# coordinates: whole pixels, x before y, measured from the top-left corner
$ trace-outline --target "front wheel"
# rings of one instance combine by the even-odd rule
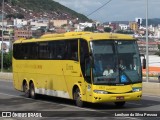
[[[36,97],[35,88],[33,83],[31,83],[30,86],[30,97],[33,99],[37,98]]]
[[[76,88],[75,92],[74,90],[74,98],[75,102],[78,107],[83,107],[83,103],[84,104],[82,100],[81,101],[81,96],[79,88]]]
[[[121,107],[125,105],[125,101],[121,102],[115,102],[115,104],[117,107]]]

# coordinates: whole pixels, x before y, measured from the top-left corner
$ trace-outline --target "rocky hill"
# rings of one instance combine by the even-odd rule
[[[77,18],[81,21],[89,21],[89,19],[85,16],[74,11],[60,4],[59,3],[52,0],[3,0],[5,1],[4,8],[4,12],[7,18],[8,17],[15,17],[28,19],[33,18],[39,18],[62,19],[72,19],[72,20]],[[2,0],[0,0],[0,5],[1,3],[0,10],[1,12],[2,6]]]

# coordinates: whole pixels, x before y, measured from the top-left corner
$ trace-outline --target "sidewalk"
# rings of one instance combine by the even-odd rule
[[[12,80],[13,78],[13,74],[11,73],[0,73],[0,79],[3,80]]]
[[[143,81],[143,85],[142,90],[144,94],[152,95],[156,96],[160,96],[160,83],[144,82]]]

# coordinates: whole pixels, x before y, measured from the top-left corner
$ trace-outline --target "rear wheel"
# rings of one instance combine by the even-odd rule
[[[35,88],[33,83],[31,83],[30,86],[30,97],[34,99],[36,98]]]
[[[115,102],[115,104],[117,107],[121,107],[125,105],[125,101],[121,102]]]
[[[23,90],[25,94],[25,97],[29,98],[30,96],[29,88],[26,82],[23,84]]]
[[[76,88],[74,92],[74,98],[75,102],[78,107],[83,107],[83,103],[84,104],[82,100],[81,99],[81,94],[79,88]]]

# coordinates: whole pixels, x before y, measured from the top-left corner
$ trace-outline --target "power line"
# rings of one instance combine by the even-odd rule
[[[102,8],[106,5],[110,3],[112,0],[110,0],[108,1],[98,8],[89,14],[88,13],[87,17],[91,15],[96,12]]]

